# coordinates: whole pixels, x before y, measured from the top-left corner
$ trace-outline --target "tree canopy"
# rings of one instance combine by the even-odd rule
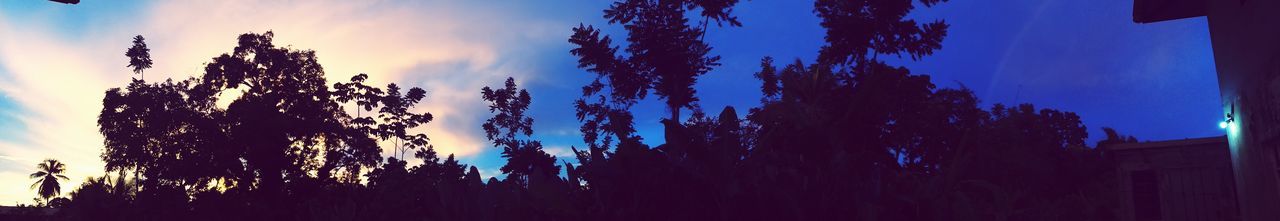
[[[594,25],[579,24],[567,38],[579,67],[593,76],[573,105],[585,146],[572,148],[577,163],[557,162],[534,133],[534,116],[528,113],[534,96],[510,77],[499,85],[480,88],[480,99],[487,103],[490,117],[479,126],[507,163],[498,170],[506,176],[483,178],[479,168],[462,163],[466,158],[438,153],[421,127],[435,118],[415,107],[428,97],[426,90],[394,83],[382,87],[367,85],[368,75],[360,73],[343,82],[329,83],[314,51],[275,46],[273,32],[242,34],[230,52],[214,56],[199,75],[187,79],[146,82],[140,79],[106,91],[97,124],[105,139],[102,157],[107,171],[118,174],[90,179],[73,192],[61,215],[70,219],[245,220],[827,220],[1115,220],[1114,202],[1104,200],[1114,183],[1106,154],[1086,143],[1086,128],[1077,114],[1025,104],[985,106],[967,87],[939,88],[928,75],[884,62],[879,56],[908,56],[917,63],[941,48],[949,26],[942,20],[919,23],[908,16],[912,11],[941,4],[941,0],[846,1],[816,0],[813,9],[827,33],[814,61],[762,59],[755,74],[763,98],[757,107],[716,107],[720,113],[707,113],[699,104],[696,80],[721,64],[704,37],[710,25],[744,26],[733,13],[737,0],[619,0],[605,8],[602,18],[626,31],[625,42],[616,42]],[[651,146],[641,141],[632,107],[652,93],[671,111],[661,122],[664,141]],[[136,74],[152,66],[143,37],[137,36],[126,54]],[[1108,143],[1137,141],[1107,128]]]
[[[29,175],[30,178],[36,180],[31,186],[32,189],[36,189],[39,196],[47,200],[61,193],[61,184],[59,180],[69,180],[64,174],[66,170],[65,164],[53,159],[48,159],[37,164],[37,171]]]

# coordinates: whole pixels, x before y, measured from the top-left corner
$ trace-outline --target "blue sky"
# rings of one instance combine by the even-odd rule
[[[125,85],[131,76],[123,53],[133,35],[146,35],[156,66],[147,73],[147,81],[194,76],[212,56],[231,50],[237,34],[275,30],[276,44],[315,50],[331,81],[345,80],[356,73],[369,73],[374,84],[396,83],[427,89],[429,98],[417,110],[434,113],[438,119],[423,129],[442,153],[455,153],[491,177],[504,162],[485,139],[479,126],[488,115],[479,94],[480,87],[499,84],[510,75],[532,93],[536,135],[551,152],[572,163],[567,147],[582,146],[571,104],[593,75],[576,68],[576,59],[568,53],[570,29],[581,23],[601,27],[616,39],[625,38],[620,27],[607,25],[600,14],[610,1],[344,1],[273,2],[86,1],[76,6],[39,1],[0,1],[0,129],[0,187],[0,205],[32,202],[27,175],[39,159],[56,158],[67,162],[72,179],[63,190],[73,189],[84,177],[102,175],[101,138],[94,123],[104,90]],[[1207,26],[1203,17],[1151,24],[1134,24],[1131,20],[1132,1],[994,0],[948,2],[910,15],[923,20],[945,19],[952,27],[940,51],[919,61],[890,58],[891,63],[910,67],[914,73],[931,75],[939,87],[968,86],[988,105],[996,103],[1027,103],[1079,113],[1089,128],[1091,142],[1100,139],[1101,127],[1112,127],[1147,141],[1222,135],[1216,126],[1219,102]],[[798,59],[811,62],[822,42],[823,30],[811,12],[812,1],[744,1],[734,10],[745,26],[712,28],[706,37],[724,64],[698,81],[700,105],[713,113],[730,104],[742,114],[759,103],[759,81],[751,77],[763,56],[773,56],[780,64]],[[649,99],[635,108],[639,132],[651,145],[662,140],[658,119],[666,112],[659,101]]]

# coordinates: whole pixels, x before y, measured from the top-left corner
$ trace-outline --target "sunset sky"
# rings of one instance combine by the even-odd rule
[[[76,5],[31,1],[0,1],[0,205],[29,204],[36,195],[28,178],[38,161],[51,157],[67,163],[69,180],[61,186],[65,195],[90,176],[103,175],[101,155],[103,140],[95,123],[106,89],[125,86],[133,76],[124,53],[134,35],[145,35],[155,66],[146,73],[146,81],[195,77],[212,57],[231,50],[239,33],[275,31],[275,44],[315,50],[331,84],[367,72],[373,85],[392,83],[426,89],[429,95],[416,110],[432,113],[437,119],[423,128],[439,152],[456,154],[465,163],[477,166],[484,176],[494,176],[505,161],[484,137],[480,124],[490,116],[479,93],[481,87],[500,84],[509,75],[534,96],[531,113],[535,119],[535,138],[543,141],[548,152],[572,163],[570,146],[583,146],[571,103],[593,75],[576,68],[576,58],[569,54],[571,28],[581,24],[601,26],[616,39],[626,38],[620,27],[608,25],[600,14],[612,1],[599,0],[511,1],[84,1]],[[997,103],[1027,103],[1079,113],[1089,128],[1091,142],[1101,139],[1101,127],[1112,127],[1145,141],[1221,135],[1218,91],[1205,18],[1136,25],[1131,20],[1132,1],[1094,0],[995,0],[991,1],[955,1],[919,10],[911,16],[924,20],[945,19],[952,26],[941,51],[918,62],[891,58],[891,63],[910,67],[914,73],[930,75],[939,87],[967,87],[974,90],[987,106]],[[735,10],[745,27],[712,27],[706,37],[724,64],[698,81],[700,105],[713,114],[729,104],[743,114],[758,104],[760,81],[751,77],[763,56],[772,56],[780,63],[813,59],[824,35],[809,1],[755,0],[741,2]],[[646,143],[654,144],[663,141],[659,118],[666,113],[661,103],[651,98],[636,108],[637,126]]]

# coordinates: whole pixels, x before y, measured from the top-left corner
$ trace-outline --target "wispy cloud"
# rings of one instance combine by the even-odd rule
[[[572,159],[575,155],[571,148],[564,146],[550,145],[545,147],[544,147],[543,151],[547,153],[560,159]]]

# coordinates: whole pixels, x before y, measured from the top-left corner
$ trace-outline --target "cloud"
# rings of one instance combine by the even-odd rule
[[[581,132],[575,128],[559,128],[557,129],[552,130],[546,135],[555,136],[569,136],[576,137],[581,135]]]
[[[331,82],[345,80],[357,73],[370,73],[370,83],[377,86],[396,81],[403,87],[422,87],[430,92],[417,110],[432,113],[437,119],[424,128],[439,152],[444,154],[473,155],[482,149],[484,142],[473,131],[476,127],[447,127],[479,124],[472,116],[484,107],[478,95],[479,88],[509,75],[526,75],[517,71],[519,64],[500,62],[511,48],[533,42],[559,42],[561,35],[547,32],[569,25],[529,18],[513,18],[514,13],[451,2],[419,3],[408,5],[358,1],[244,3],[224,1],[205,2],[162,2],[150,10],[150,24],[140,32],[154,37],[156,51],[157,69],[171,70],[165,73],[194,73],[212,56],[228,51],[234,45],[234,37],[239,33],[273,30],[276,34],[276,44],[315,50]]]
[[[575,153],[569,147],[554,145],[548,145],[542,150],[551,155],[561,159],[571,158],[575,157]]]
[[[537,74],[524,72],[531,64],[518,62],[518,56],[534,56],[528,48],[562,44],[571,24],[534,18],[503,8],[493,8],[462,1],[398,2],[336,1],[271,2],[208,1],[204,2],[169,1],[155,2],[130,12],[93,13],[111,17],[70,24],[45,22],[74,17],[65,11],[54,10],[44,13],[0,14],[0,92],[24,111],[4,112],[25,127],[17,134],[25,140],[0,140],[0,179],[13,180],[32,169],[36,160],[53,157],[67,162],[71,179],[64,189],[70,190],[86,176],[102,175],[101,148],[103,139],[97,130],[96,120],[104,90],[125,85],[133,75],[125,66],[127,59],[122,55],[132,36],[140,34],[146,36],[155,64],[145,75],[149,82],[165,78],[183,79],[199,74],[210,58],[233,49],[236,36],[243,33],[275,31],[275,44],[300,49],[315,50],[330,82],[342,81],[357,73],[368,73],[373,86],[396,82],[404,88],[421,87],[428,91],[428,97],[415,110],[434,114],[436,120],[420,130],[429,134],[436,150],[443,155],[456,154],[460,157],[476,155],[487,146],[478,128],[485,107],[477,91],[485,85],[495,85],[507,76],[523,77]],[[0,186],[0,202],[27,201],[33,195],[22,182],[2,182]],[[86,10],[101,8],[87,2],[79,6]],[[488,178],[496,173],[485,171]],[[26,16],[14,20],[9,16]]]
[[[113,65],[98,64],[96,57],[107,56],[103,51],[87,50],[94,40],[80,41],[49,34],[54,32],[37,23],[0,24],[0,33],[6,33],[0,40],[0,64],[5,75],[0,81],[0,92],[25,110],[21,112],[6,112],[20,124],[26,126],[18,134],[26,139],[19,140],[0,140],[0,154],[11,160],[1,162],[5,171],[0,171],[1,179],[15,181],[0,183],[0,202],[27,202],[34,195],[23,181],[29,180],[24,175],[34,170],[36,161],[47,158],[56,158],[68,164],[67,175],[73,179],[69,183],[78,184],[83,177],[100,173],[102,164],[98,157],[102,141],[95,124],[97,111],[101,109],[101,99],[104,91],[111,83],[101,73],[108,73]]]

